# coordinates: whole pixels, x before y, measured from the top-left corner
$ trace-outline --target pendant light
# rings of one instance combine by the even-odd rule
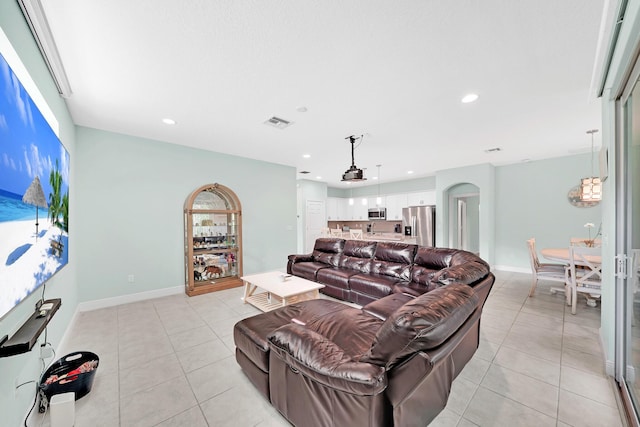
[[[350,139],[351,147],[351,165],[349,169],[342,175],[342,181],[362,181],[366,180],[363,170],[356,167],[354,157],[354,145],[356,140],[359,139],[362,141],[363,136],[359,137],[352,135],[344,139]]]
[[[600,201],[602,198],[602,185],[600,177],[594,176],[594,134],[598,132],[598,129],[587,130],[586,133],[591,135],[591,176],[581,179],[580,188],[580,201]]]
[[[378,188],[376,202],[376,206],[380,206],[382,203],[382,199],[380,193],[380,168],[382,165],[380,164],[376,165],[376,166],[378,170],[378,178],[377,176],[378,184]]]

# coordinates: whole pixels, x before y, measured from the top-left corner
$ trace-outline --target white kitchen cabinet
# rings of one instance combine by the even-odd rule
[[[386,197],[381,195],[380,198],[381,201],[378,205],[377,201],[378,197],[377,196],[371,197],[368,198],[368,208],[379,208],[386,207]]]
[[[435,191],[427,191],[423,192],[407,193],[407,206],[435,205],[436,200],[435,199]]]
[[[337,220],[341,220],[342,221],[347,220],[349,219],[351,214],[350,210],[350,206],[347,198],[337,198]]]
[[[392,194],[386,196],[387,220],[390,221],[397,221],[402,220],[402,208],[407,207],[407,194],[402,193],[400,194]]]
[[[360,197],[361,198],[355,198],[354,203],[351,210],[351,215],[350,220],[359,221],[366,221],[368,218],[368,208],[369,208],[368,204],[364,204],[362,201],[368,199]]]
[[[332,221],[340,219],[338,215],[339,210],[338,207],[340,198],[331,197],[327,197],[326,204],[326,213],[327,219],[328,221]]]

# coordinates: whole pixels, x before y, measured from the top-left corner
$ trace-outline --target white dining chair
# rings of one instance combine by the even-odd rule
[[[338,229],[331,229],[331,236],[334,237],[342,237],[342,230]]]
[[[330,235],[330,231],[328,227],[325,227],[321,228],[321,236],[324,237],[329,237]]]
[[[527,242],[529,253],[532,272],[532,284],[529,294],[530,298],[534,295],[538,280],[546,280],[558,282],[562,282],[566,286],[568,279],[568,273],[567,266],[562,264],[544,263],[540,263],[537,254],[535,244],[535,238],[530,238]],[[570,295],[567,288],[563,287],[564,288],[554,288],[551,290],[561,291],[565,292],[568,305],[570,303],[569,299]]]
[[[569,284],[571,291],[571,298],[572,314],[576,314],[577,300],[577,293],[584,293],[588,295],[587,300],[587,305],[595,307],[596,301],[601,295],[601,264],[594,261],[594,257],[599,257],[601,254],[601,248],[593,247],[571,246],[569,252]]]
[[[363,237],[363,233],[362,229],[350,229],[349,234],[350,232],[350,238],[353,239],[362,239]]]

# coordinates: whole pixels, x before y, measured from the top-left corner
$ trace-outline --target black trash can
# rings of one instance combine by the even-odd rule
[[[93,352],[76,352],[68,354],[55,362],[45,371],[41,378],[39,388],[40,399],[39,412],[45,412],[49,401],[53,395],[71,392],[75,392],[75,400],[80,399],[90,392],[99,362],[98,356]]]

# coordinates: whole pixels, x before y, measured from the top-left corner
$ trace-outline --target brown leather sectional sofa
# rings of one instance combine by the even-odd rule
[[[467,284],[471,284],[485,277],[490,269],[489,265],[479,257],[467,251],[445,248],[421,247],[416,245],[397,242],[383,242],[359,240],[347,240],[335,238],[318,238],[312,253],[305,255],[289,255],[287,272],[325,285],[321,292],[339,299],[363,305],[393,293],[405,293],[417,296],[453,281]]]
[[[338,239],[317,239],[313,255],[289,257],[289,272],[324,282],[328,294],[350,301],[367,302],[361,309],[337,301],[322,299],[297,303],[242,320],[235,325],[236,360],[252,383],[295,426],[426,426],[446,405],[452,382],[478,348],[480,319],[484,303],[494,282],[494,277],[486,263],[471,253],[450,249],[417,247],[398,243],[353,241]]]

